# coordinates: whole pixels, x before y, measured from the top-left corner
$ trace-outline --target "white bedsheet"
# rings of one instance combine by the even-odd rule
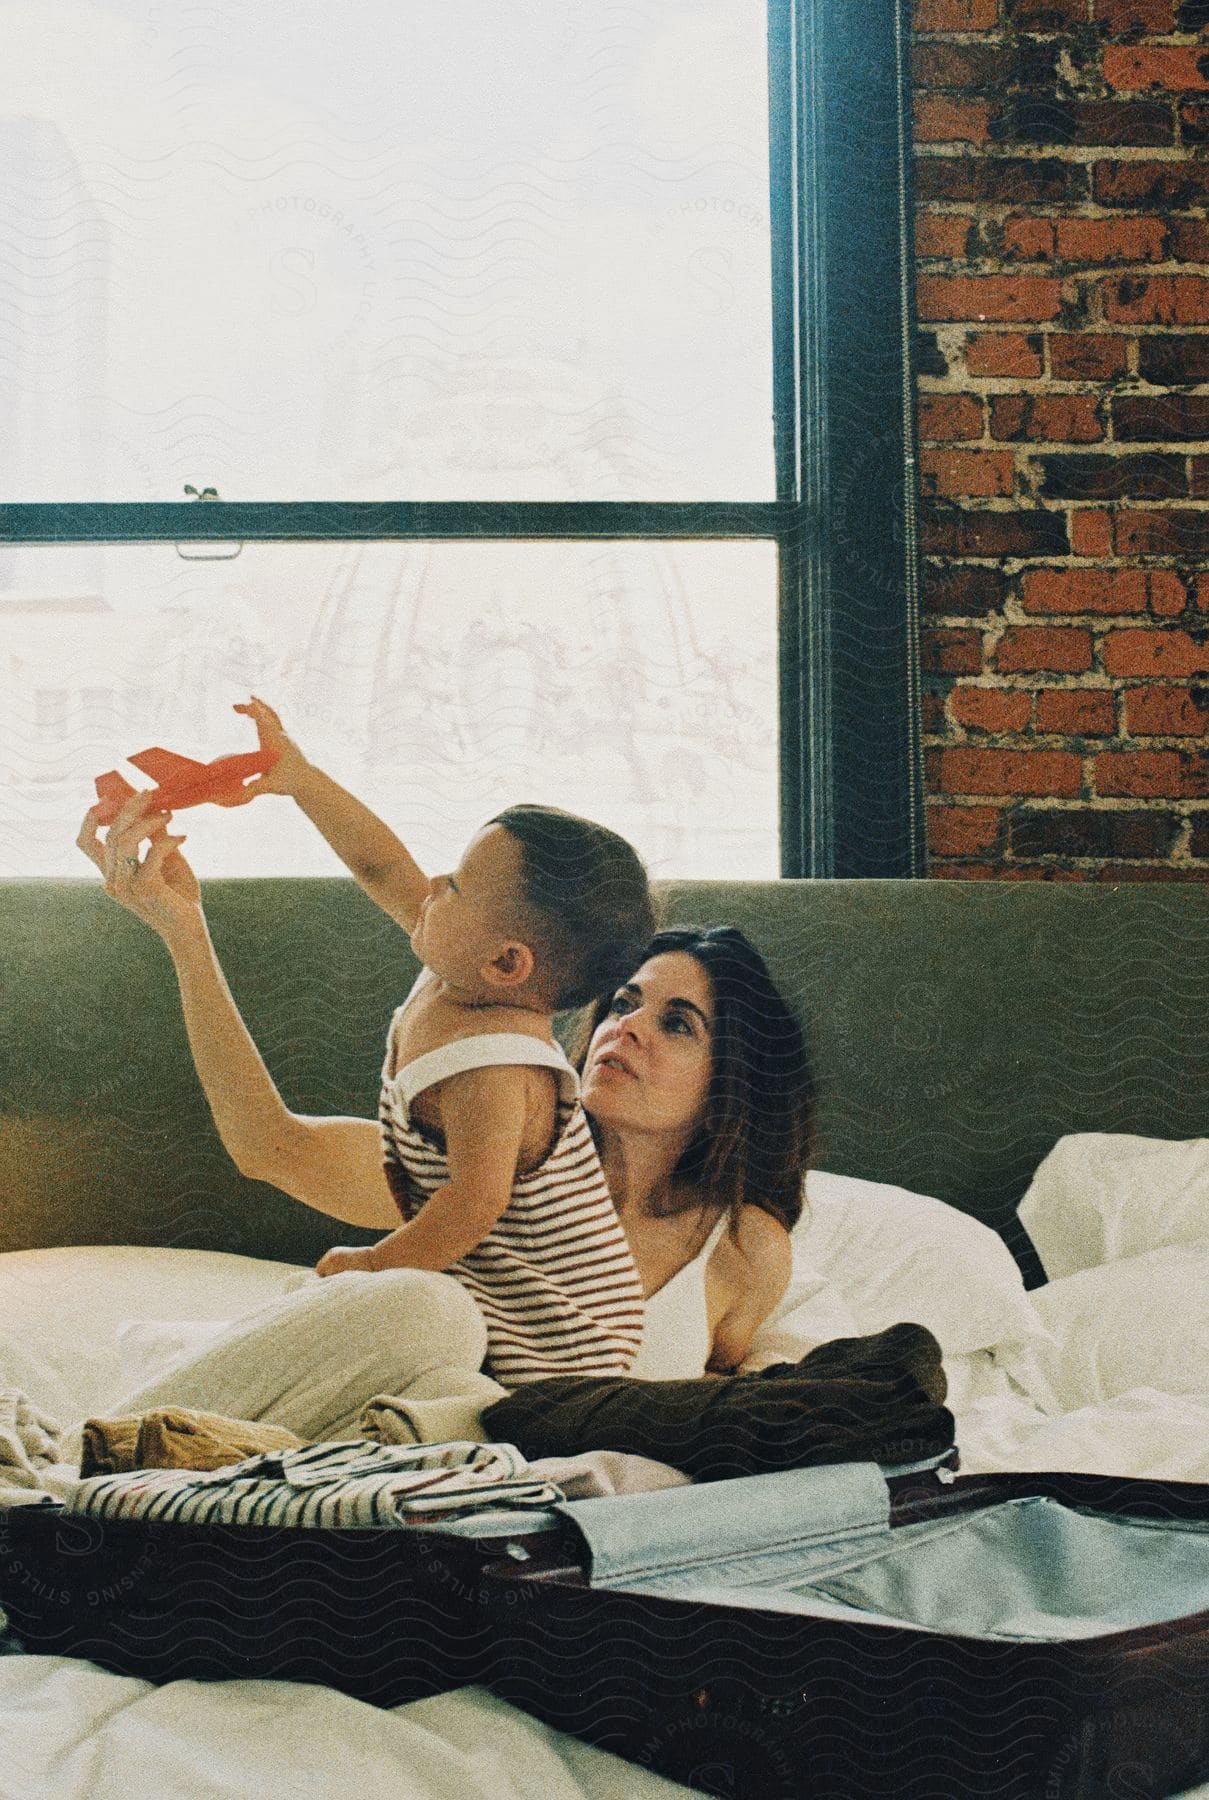
[[[690,1791],[550,1730],[477,1688],[382,1712],[333,1691],[287,1682],[174,1683],[158,1688],[61,1658],[0,1657],[0,1800],[158,1800],[164,1793],[322,1800],[341,1792],[432,1800],[580,1800],[659,1800]],[[1209,1245],[1139,1266],[1134,1258],[1052,1284],[1038,1302],[1039,1319],[1054,1334],[1051,1348],[1008,1346],[947,1360],[964,1470],[1063,1469],[1209,1481]],[[0,1386],[17,1386],[63,1420],[106,1409],[124,1389],[157,1375],[215,1320],[234,1318],[281,1289],[292,1268],[203,1252],[111,1250],[27,1252],[0,1258]],[[1092,1319],[1106,1319],[1137,1346],[1133,1357],[1088,1351]],[[1178,1393],[1154,1385],[1179,1367]]]
[[[174,1795],[199,1800],[327,1800],[353,1794],[360,1800],[631,1800],[672,1800],[691,1791],[549,1728],[477,1687],[382,1711],[317,1685],[270,1681],[176,1682],[159,1687],[62,1658],[13,1657],[0,1660],[0,1800],[161,1800]]]

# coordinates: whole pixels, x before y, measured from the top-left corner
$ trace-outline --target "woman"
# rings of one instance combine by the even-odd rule
[[[788,1230],[800,1213],[811,1092],[800,1033],[755,951],[738,931],[659,933],[629,983],[597,1006],[582,1061],[582,1091],[608,1181],[648,1299],[643,1345],[634,1374],[654,1378],[715,1372],[777,1359],[781,1346],[762,1349],[756,1334],[789,1287],[792,1258]],[[283,1424],[306,1438],[335,1437],[353,1428],[362,1404],[378,1391],[407,1392],[411,1400],[463,1393],[481,1402],[504,1391],[479,1375],[487,1347],[482,1319],[466,1292],[447,1275],[400,1270],[311,1281],[234,1323],[194,1359],[121,1403],[126,1412],[172,1403]],[[103,843],[90,812],[77,842],[104,875],[106,892],[156,930],[174,960],[193,1057],[222,1141],[240,1170],[348,1223],[377,1231],[397,1224],[398,1213],[384,1174],[379,1127],[372,1120],[296,1116],[285,1106],[238,1013],[209,939],[196,878],[160,815],[146,814],[137,800],[122,810]]]

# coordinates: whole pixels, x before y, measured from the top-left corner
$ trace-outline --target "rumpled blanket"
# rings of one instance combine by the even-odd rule
[[[59,1461],[60,1431],[57,1423],[39,1410],[25,1394],[16,1389],[2,1389],[0,1393],[0,1486],[43,1491],[45,1471]]]
[[[660,1460],[699,1480],[710,1481],[843,1461],[908,1464],[943,1455],[954,1443],[954,1417],[943,1405],[946,1387],[938,1341],[921,1325],[903,1322],[872,1336],[830,1340],[795,1363],[778,1364],[760,1372],[714,1379],[651,1381],[619,1377],[557,1377],[529,1383],[483,1410],[483,1425],[490,1436],[512,1442],[531,1460],[611,1449]]]

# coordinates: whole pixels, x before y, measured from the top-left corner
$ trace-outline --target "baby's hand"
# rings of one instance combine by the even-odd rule
[[[259,749],[278,752],[278,761],[269,772],[245,784],[240,794],[223,804],[242,805],[262,793],[293,795],[299,778],[308,767],[307,760],[300,748],[287,734],[277,713],[263,701],[252,695],[248,703],[235,703],[233,710],[252,719],[257,729]]]
[[[372,1247],[360,1248],[335,1247],[323,1255],[315,1267],[318,1276],[325,1277],[351,1271],[375,1272],[375,1265],[371,1259]]]

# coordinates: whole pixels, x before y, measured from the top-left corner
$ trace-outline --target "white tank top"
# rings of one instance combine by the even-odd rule
[[[729,1220],[729,1211],[724,1211],[697,1256],[645,1301],[643,1331],[638,1356],[628,1372],[631,1377],[650,1380],[691,1379],[703,1375],[712,1347],[706,1303],[706,1275],[710,1258]]]

